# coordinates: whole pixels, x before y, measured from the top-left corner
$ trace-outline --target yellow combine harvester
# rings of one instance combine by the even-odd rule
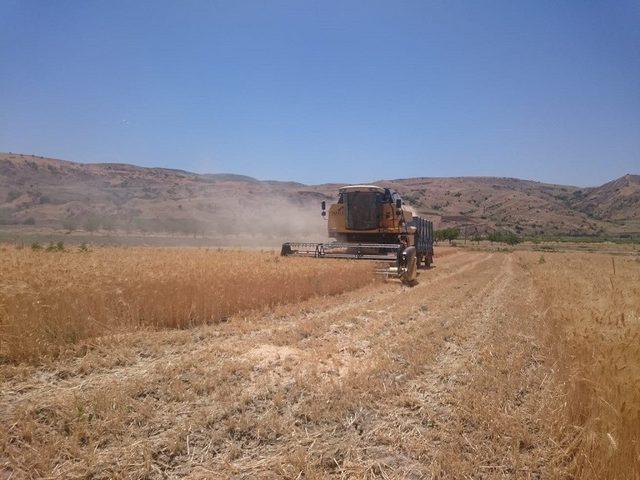
[[[429,268],[433,259],[433,227],[432,222],[413,215],[412,211],[405,207],[400,195],[393,190],[371,185],[353,185],[340,188],[338,202],[331,205],[328,212],[328,236],[337,240],[329,243],[303,243],[287,242],[282,245],[281,256],[308,256],[318,258],[347,258],[389,262],[389,267],[378,271],[388,276],[397,277],[407,284],[415,283],[419,267]],[[322,217],[327,215],[326,204],[322,201]]]

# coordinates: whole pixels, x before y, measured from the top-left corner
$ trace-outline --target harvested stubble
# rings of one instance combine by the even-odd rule
[[[0,254],[0,362],[36,362],[77,351],[87,345],[86,339],[144,328],[181,328],[196,324],[218,322],[237,312],[299,301],[315,295],[332,295],[356,288],[372,282],[372,265],[358,262],[330,261],[319,262],[313,259],[282,259],[274,252],[196,249],[104,247],[87,252],[46,252],[3,247]]]
[[[546,313],[546,329],[540,330],[546,338],[564,393],[555,410],[557,416],[548,420],[555,421],[559,442],[558,461],[566,466],[572,478],[591,479],[605,479],[640,478],[640,267],[633,257],[592,254],[575,254],[571,255],[549,254],[544,264],[528,258],[535,282],[541,291]]]

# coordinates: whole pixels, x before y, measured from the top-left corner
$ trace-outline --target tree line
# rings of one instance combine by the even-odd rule
[[[483,236],[477,232],[475,232],[468,237],[471,241],[478,242],[483,240],[487,240],[493,243],[505,243],[510,245],[514,245],[521,242],[521,238],[514,233],[509,231],[493,231]],[[453,227],[455,228],[447,228],[434,231],[434,240],[437,242],[447,241],[450,243],[460,237],[460,229]]]

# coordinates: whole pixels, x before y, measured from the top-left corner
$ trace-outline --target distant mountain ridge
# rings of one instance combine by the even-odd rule
[[[262,181],[248,176],[232,174],[200,174],[176,169],[143,167],[118,163],[87,164],[13,153],[0,153],[0,225],[24,225],[65,230],[107,230],[137,232],[160,232],[184,234],[287,236],[315,237],[324,235],[325,226],[319,215],[319,203],[323,200],[332,201],[340,184],[308,185],[294,182]],[[626,175],[598,187],[582,188],[509,178],[493,177],[410,178],[370,182],[397,189],[415,211],[434,220],[437,227],[454,226],[481,233],[494,229],[505,229],[524,235],[573,235],[638,234],[640,230],[640,175]]]

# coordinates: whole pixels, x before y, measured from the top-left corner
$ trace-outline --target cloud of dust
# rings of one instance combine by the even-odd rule
[[[231,206],[233,215],[231,219],[227,218],[223,220],[228,223],[223,226],[217,221],[211,230],[218,230],[228,228],[235,234],[253,235],[258,240],[267,239],[276,240],[280,243],[284,241],[322,241],[327,239],[327,230],[326,221],[321,215],[320,202],[296,202],[281,198],[270,198],[260,202],[247,202],[247,204]]]
[[[320,242],[327,241],[327,222],[321,215],[320,199],[289,198],[279,195],[257,195],[245,196],[239,195],[235,198],[229,198],[226,202],[203,206],[197,202],[184,213],[197,221],[199,230],[206,236],[211,236],[223,244],[249,246],[275,246],[287,241],[301,241]]]

